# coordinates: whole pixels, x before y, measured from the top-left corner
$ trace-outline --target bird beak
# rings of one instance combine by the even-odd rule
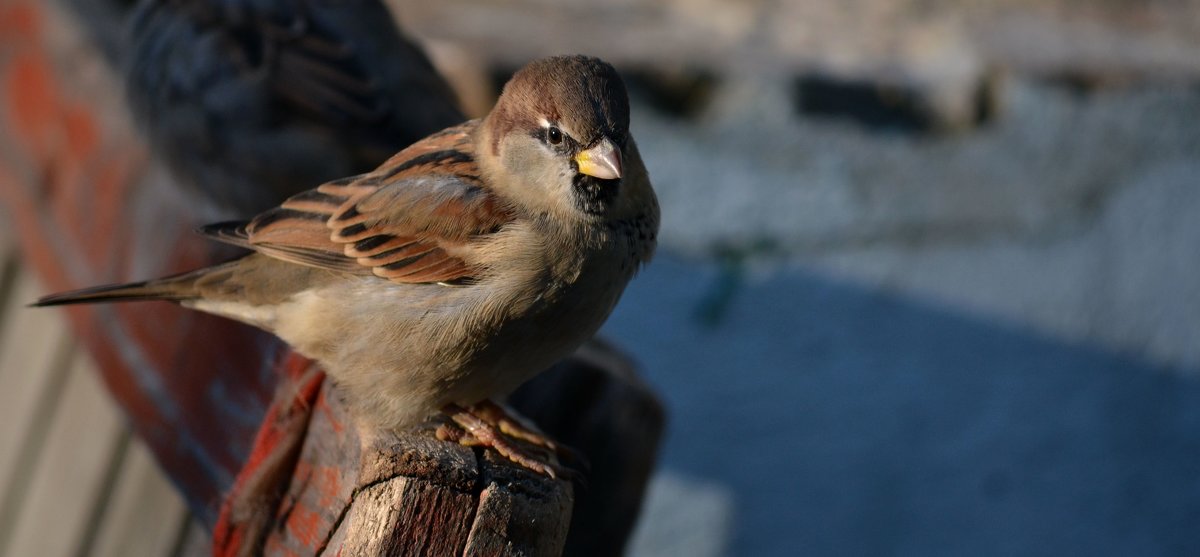
[[[574,159],[577,164],[580,173],[605,180],[619,179],[622,175],[621,154],[608,138],[603,138],[598,144],[577,154]]]

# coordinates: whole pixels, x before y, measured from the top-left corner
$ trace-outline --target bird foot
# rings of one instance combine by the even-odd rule
[[[582,480],[582,475],[575,470],[547,461],[550,454],[565,456],[577,462],[585,462],[576,452],[551,440],[532,426],[524,424],[499,405],[489,400],[464,407],[453,404],[445,406],[442,410],[452,421],[442,424],[437,431],[437,438],[469,446],[490,447],[509,460],[526,468],[554,479]]]

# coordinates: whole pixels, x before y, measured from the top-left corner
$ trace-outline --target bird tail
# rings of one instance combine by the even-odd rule
[[[96,286],[70,291],[52,294],[42,297],[30,305],[36,307],[91,303],[102,303],[158,300],[178,302],[196,297],[195,284],[198,272],[191,272],[155,280],[120,284]]]

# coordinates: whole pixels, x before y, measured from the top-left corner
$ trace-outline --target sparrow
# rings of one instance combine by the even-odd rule
[[[319,183],[373,168],[401,149],[430,134],[465,120],[453,93],[420,48],[401,34],[381,0],[350,0],[334,3],[310,0],[142,0],[129,16],[126,55],[121,61],[129,103],[155,151],[182,182],[223,212],[233,215],[255,214]]]
[[[550,449],[559,448],[493,402],[571,352],[596,332],[615,306],[628,282],[654,253],[659,222],[658,202],[629,127],[629,103],[625,87],[614,67],[596,58],[576,55],[545,58],[514,73],[488,116],[439,131],[400,151],[372,172],[328,182],[296,195],[247,222],[224,222],[200,229],[213,239],[254,250],[238,260],[156,280],[91,288],[42,297],[34,306],[161,299],[264,328],[325,368],[363,425],[405,429],[444,411],[458,427],[442,437],[489,446],[515,462],[555,478],[564,471],[524,450],[522,442]]]

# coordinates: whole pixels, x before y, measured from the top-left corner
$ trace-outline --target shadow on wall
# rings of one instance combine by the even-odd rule
[[[1092,555],[1180,555],[1200,545],[1200,385],[1173,370],[1094,347],[1067,344],[1019,329],[822,278],[795,268],[743,282],[716,323],[700,318],[715,289],[728,289],[728,281],[716,263],[689,262],[664,253],[634,282],[604,332],[635,354],[668,402],[670,417],[662,468],[721,483],[734,493],[735,507],[731,555],[847,554]]]

